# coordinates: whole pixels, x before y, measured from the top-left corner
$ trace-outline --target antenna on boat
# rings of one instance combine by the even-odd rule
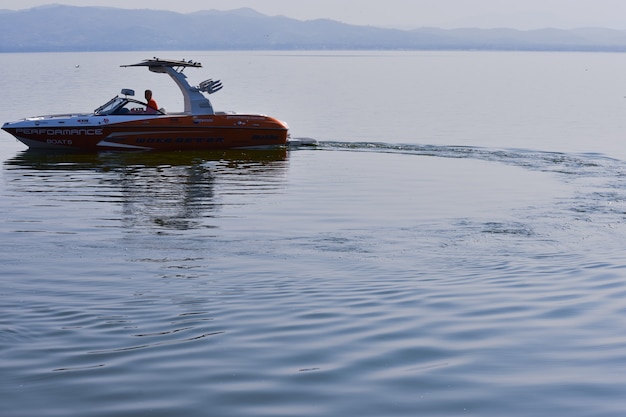
[[[199,91],[209,93],[207,94],[212,94],[222,89],[224,87],[223,86],[220,80],[213,81],[211,78],[200,83],[198,87],[197,87]]]

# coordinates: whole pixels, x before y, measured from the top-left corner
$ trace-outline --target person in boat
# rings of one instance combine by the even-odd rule
[[[149,113],[157,113],[158,111],[158,106],[155,100],[152,96],[152,91],[148,89],[147,88],[144,95],[147,102],[146,112]]]

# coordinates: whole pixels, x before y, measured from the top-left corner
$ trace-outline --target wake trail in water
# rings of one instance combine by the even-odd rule
[[[502,149],[468,146],[456,146],[417,144],[398,144],[371,142],[320,141],[315,148],[320,151],[339,152],[366,152],[409,155],[437,158],[474,160],[506,165],[549,175],[550,179],[562,184],[563,194],[555,197],[552,201],[537,200],[525,210],[516,210],[514,218],[503,220],[497,218],[485,223],[465,219],[454,227],[460,230],[474,229],[479,236],[508,236],[523,240],[527,244],[533,239],[535,245],[548,249],[542,242],[552,245],[589,245],[592,241],[606,249],[605,253],[617,251],[626,235],[626,162],[597,153],[587,153],[581,154],[524,149]]]
[[[599,154],[592,153],[578,154],[521,149],[501,149],[467,146],[415,144],[395,144],[380,142],[359,142],[319,141],[316,147],[321,150],[352,151],[363,151],[385,153],[394,153],[445,158],[472,159],[502,163],[544,172],[552,172],[568,175],[594,177],[599,176],[603,177],[608,176],[616,178],[623,177],[626,170],[626,162]]]

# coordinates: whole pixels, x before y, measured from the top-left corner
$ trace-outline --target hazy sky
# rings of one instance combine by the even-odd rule
[[[249,7],[268,15],[281,15],[302,20],[328,18],[352,24],[410,28],[423,26],[458,27],[472,26],[483,27],[512,27],[520,29],[551,27],[567,28],[589,26],[595,26],[626,29],[626,0],[173,0],[0,0],[0,9],[10,9],[15,10],[53,3],[87,6],[104,6],[124,8],[170,10],[184,13],[207,9],[229,10],[241,7]]]

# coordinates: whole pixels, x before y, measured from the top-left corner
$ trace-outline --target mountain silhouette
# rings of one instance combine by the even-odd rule
[[[353,25],[327,19],[298,20],[281,16],[267,16],[249,8],[226,11],[209,10],[185,14],[169,11],[142,9],[133,10],[105,7],[82,7],[58,5],[50,5],[15,11],[0,9],[0,52],[179,50],[493,50],[626,51],[626,31],[599,28],[522,30],[506,29],[450,29],[424,28],[405,30]]]

